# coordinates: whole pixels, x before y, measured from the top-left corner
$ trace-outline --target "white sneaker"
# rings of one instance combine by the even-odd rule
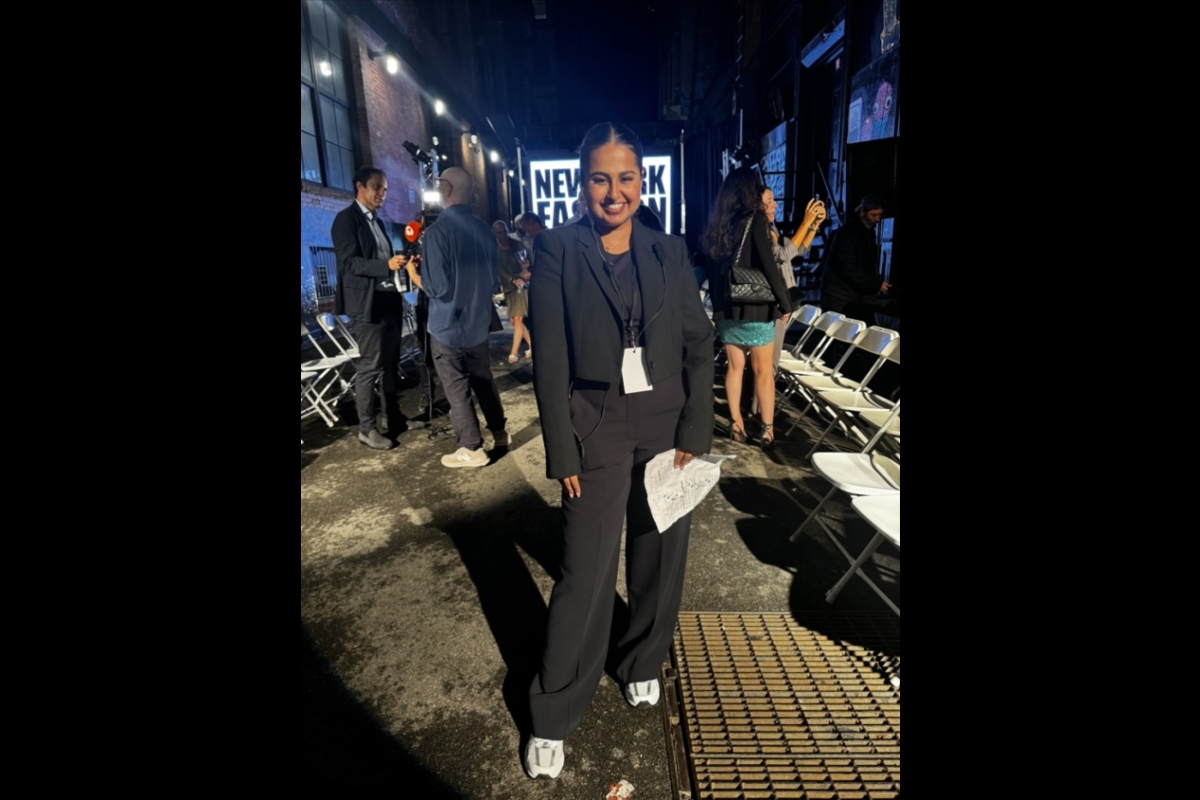
[[[542,777],[557,778],[563,769],[564,761],[563,741],[531,737],[526,747],[524,759],[524,767],[527,774],[532,778]]]
[[[470,450],[464,447],[460,447],[455,453],[441,457],[441,463],[447,467],[479,467],[486,466],[489,462],[489,458],[486,452],[482,448],[477,450]]]
[[[625,698],[630,706],[636,708],[642,706],[652,707],[658,704],[660,697],[660,688],[657,680],[641,682],[632,682],[626,685],[625,692]]]
[[[500,431],[496,432],[493,432],[494,443],[494,447],[508,447],[511,443],[511,437],[507,431]]]

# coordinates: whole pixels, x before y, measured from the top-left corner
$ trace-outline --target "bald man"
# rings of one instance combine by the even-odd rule
[[[455,166],[442,172],[437,184],[445,209],[427,230],[419,273],[411,261],[406,266],[414,282],[429,298],[428,334],[435,367],[450,405],[450,417],[458,445],[456,452],[441,458],[446,467],[481,467],[490,463],[470,394],[474,394],[497,447],[507,447],[510,441],[499,393],[490,369],[488,338],[493,308],[492,295],[497,272],[498,246],[489,226],[473,215],[468,204],[473,194],[473,181],[469,173]]]

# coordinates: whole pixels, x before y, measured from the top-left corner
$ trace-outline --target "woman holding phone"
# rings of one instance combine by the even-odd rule
[[[827,214],[824,205],[816,196],[807,202],[803,221],[793,236],[785,237],[778,230],[775,225],[778,206],[772,190],[766,187],[761,197],[768,222],[768,232],[775,258],[790,296],[795,296],[792,290],[797,286],[793,262],[794,258],[806,256],[810,252],[812,240]],[[776,320],[773,366],[778,369],[785,334],[789,319],[785,316]],[[757,396],[752,410],[758,413]]]

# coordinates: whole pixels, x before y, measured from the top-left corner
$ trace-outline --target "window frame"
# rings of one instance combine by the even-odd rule
[[[346,16],[329,0],[301,0],[301,87],[302,109],[301,138],[301,180],[331,188],[354,192],[353,175],[359,160],[359,148],[351,72],[352,67]],[[321,55],[327,55],[331,73],[323,78]],[[321,32],[314,31],[315,9],[320,9]]]

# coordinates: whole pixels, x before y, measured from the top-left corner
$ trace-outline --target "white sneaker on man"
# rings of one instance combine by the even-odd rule
[[[631,682],[625,686],[625,698],[630,706],[636,708],[642,706],[652,707],[658,704],[660,697],[660,688],[657,680],[641,682]]]
[[[486,466],[489,462],[489,455],[481,448],[477,450],[470,450],[464,447],[461,447],[452,454],[448,455],[442,457],[441,462],[445,467],[479,467]]]
[[[524,765],[526,773],[532,778],[542,777],[557,778],[561,772],[564,764],[563,740],[554,740],[531,737],[526,748],[524,758]]]

